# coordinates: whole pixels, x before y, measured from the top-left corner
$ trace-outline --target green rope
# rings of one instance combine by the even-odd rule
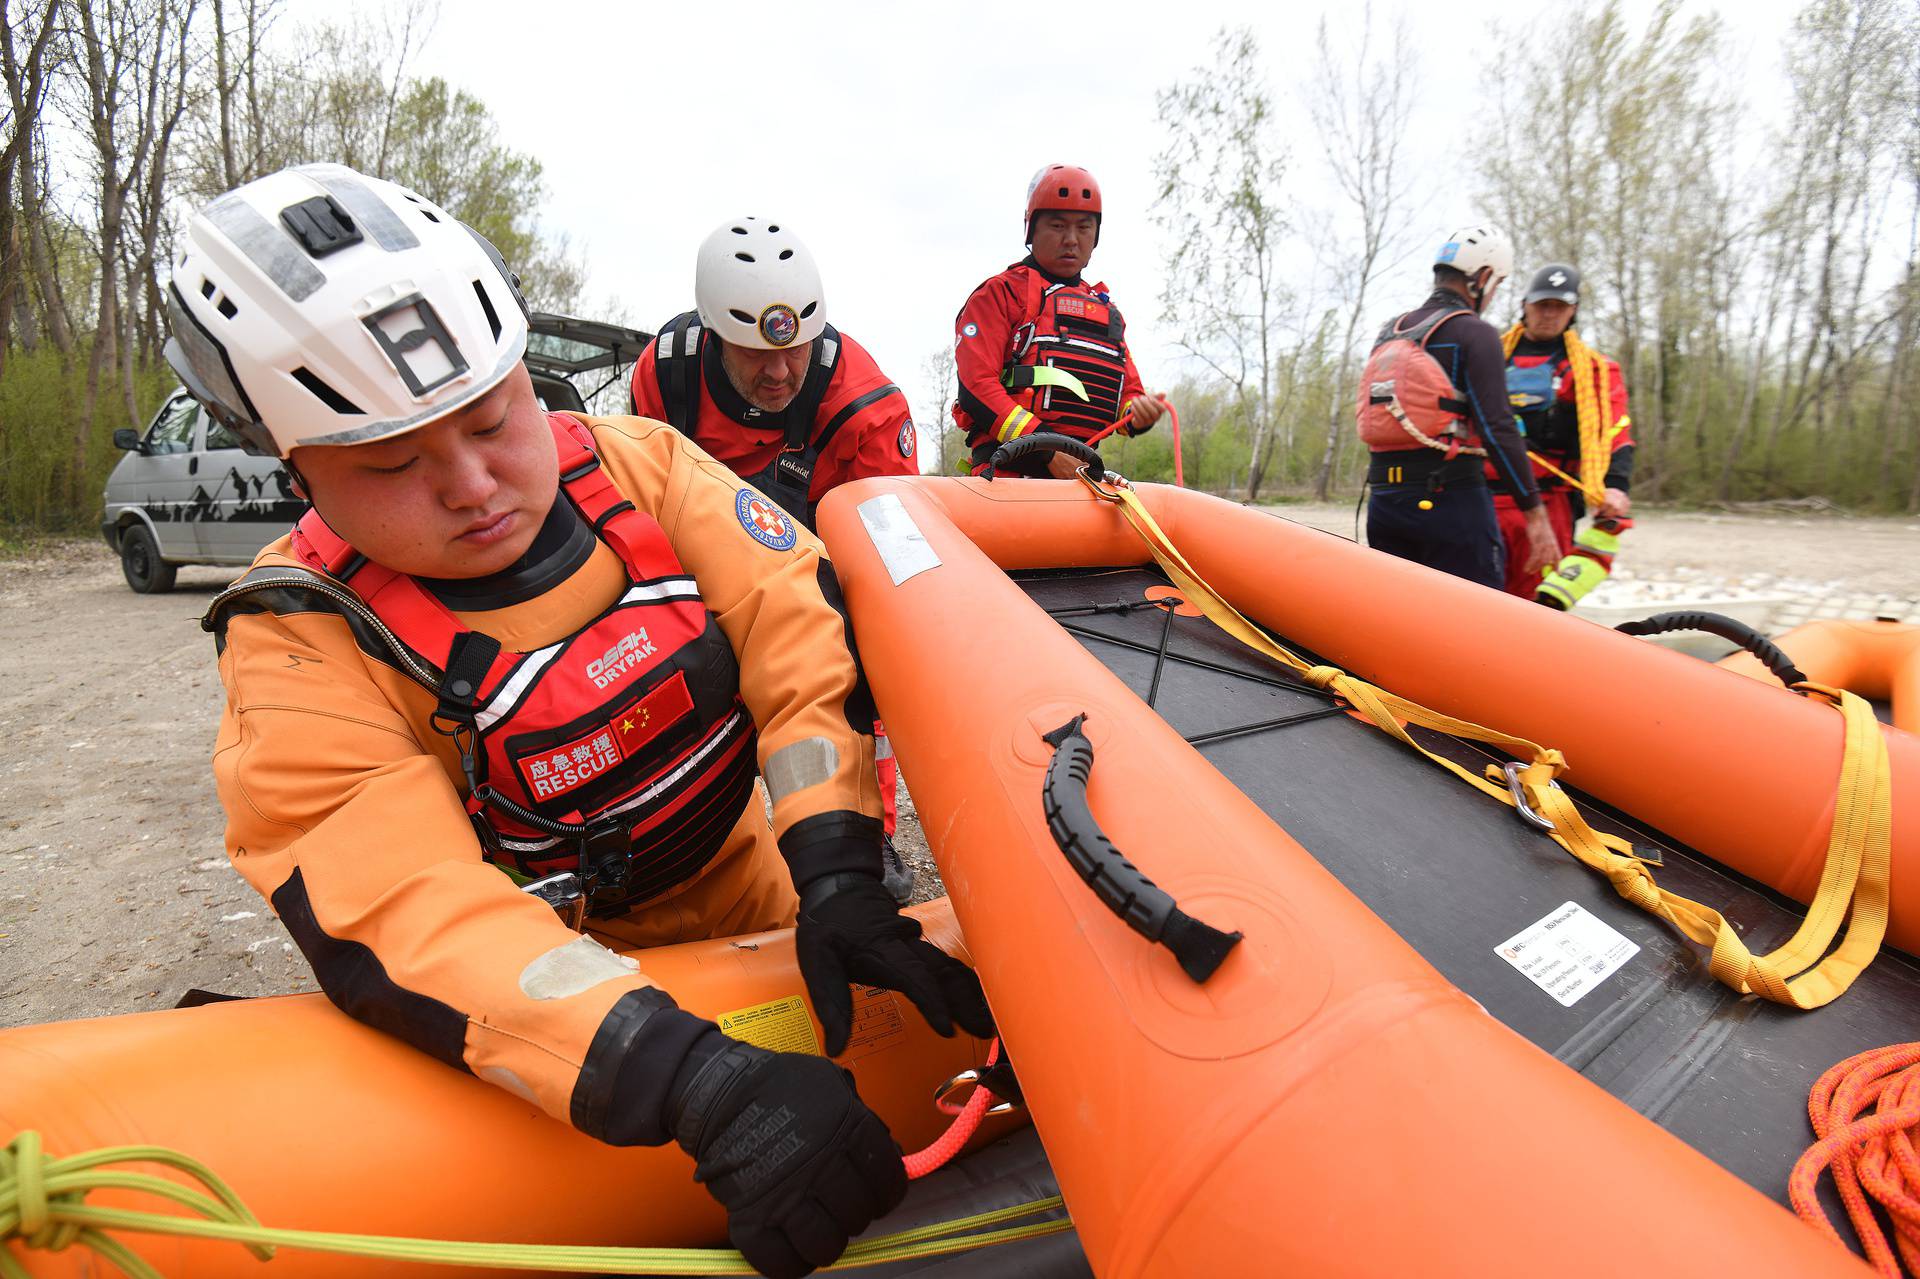
[[[754,1275],[739,1252],[725,1249],[608,1247],[461,1242],[276,1229],[262,1226],[225,1182],[200,1162],[161,1146],[114,1147],[60,1159],[44,1156],[38,1132],[25,1129],[0,1154],[0,1279],[29,1279],[28,1273],[3,1245],[16,1238],[28,1249],[55,1251],[77,1244],[91,1249],[133,1279],[164,1279],[158,1271],[104,1231],[109,1229],[235,1242],[267,1261],[279,1246],[371,1259],[461,1265],[469,1267],[634,1275]],[[1064,1207],[1057,1196],[853,1243],[831,1270],[941,1255],[1070,1230],[1067,1218],[1001,1227],[1002,1223]],[[105,1187],[150,1193],[184,1207],[199,1218],[86,1205],[86,1194]],[[105,1170],[106,1164],[156,1163],[185,1173],[212,1193],[207,1195],[153,1174]]]

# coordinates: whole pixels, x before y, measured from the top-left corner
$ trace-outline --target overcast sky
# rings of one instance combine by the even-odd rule
[[[951,338],[953,315],[975,285],[1021,256],[1025,185],[1043,162],[1085,164],[1103,184],[1104,234],[1089,274],[1111,284],[1148,386],[1170,385],[1180,373],[1159,307],[1165,247],[1148,220],[1153,157],[1166,140],[1153,95],[1209,61],[1211,38],[1224,25],[1249,24],[1258,35],[1295,160],[1291,179],[1307,202],[1331,204],[1301,96],[1322,11],[1339,32],[1357,28],[1360,6],[1189,0],[1149,5],[701,4],[544,3],[457,0],[444,6],[411,71],[444,77],[487,102],[508,144],[540,158],[551,197],[540,215],[543,231],[566,234],[589,269],[588,313],[616,298],[625,318],[650,330],[691,304],[695,247],[718,222],[747,214],[783,219],[821,260],[831,322],[863,343],[911,397],[924,430],[934,425],[924,361]],[[1470,76],[1491,29],[1456,6],[1380,5],[1374,21],[1403,23],[1423,47],[1424,82],[1414,140],[1431,176],[1418,219],[1436,243],[1449,226],[1475,217],[1472,187],[1445,181],[1448,153],[1487,109]],[[1748,0],[1725,6],[1756,85],[1777,82],[1780,40],[1798,6],[1789,0]],[[1419,272],[1409,265],[1399,292],[1420,292]],[[1381,315],[1419,299],[1384,298]],[[288,16],[302,19],[311,0],[296,0]]]

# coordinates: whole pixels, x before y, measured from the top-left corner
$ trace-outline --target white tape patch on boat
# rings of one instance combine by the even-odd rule
[[[576,995],[606,981],[627,976],[638,970],[638,962],[630,957],[619,955],[589,938],[582,936],[546,952],[529,963],[520,975],[519,987],[527,997],[538,1000],[559,999]]]
[[[1624,965],[1640,949],[1638,945],[1571,900],[1497,947],[1496,952],[1563,1006],[1570,1007]]]
[[[940,566],[941,562],[896,494],[888,493],[862,502],[856,510],[896,587],[920,573]]]

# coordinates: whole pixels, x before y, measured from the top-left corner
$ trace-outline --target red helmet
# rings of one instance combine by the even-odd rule
[[[1041,211],[1050,210],[1088,212],[1094,216],[1096,225],[1095,240],[1096,246],[1102,213],[1100,186],[1088,170],[1077,166],[1050,164],[1037,171],[1030,182],[1026,208],[1026,238],[1031,244],[1036,217]]]

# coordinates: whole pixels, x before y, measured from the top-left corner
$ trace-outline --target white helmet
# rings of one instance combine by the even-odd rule
[[[253,451],[285,458],[295,446],[350,445],[390,437],[447,414],[495,387],[524,356],[528,310],[516,281],[493,246],[437,205],[397,185],[332,164],[289,168],[231,190],[192,216],[168,292],[172,335],[166,358],[192,394]]]
[[[818,268],[809,250],[784,224],[749,217],[723,223],[704,240],[697,255],[695,289],[697,310],[704,326],[721,339],[739,346],[761,349],[782,349],[813,340],[825,327],[824,297]]]
[[[1514,259],[1512,243],[1501,229],[1491,224],[1479,224],[1461,228],[1451,233],[1436,255],[1434,264],[1452,267],[1470,278],[1486,267],[1492,267],[1492,277],[1481,293],[1489,293],[1512,272]]]

